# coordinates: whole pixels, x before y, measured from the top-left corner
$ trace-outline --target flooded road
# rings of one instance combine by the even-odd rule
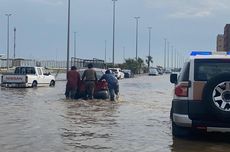
[[[225,152],[229,151],[230,145],[228,141],[222,140],[198,139],[200,140],[174,139],[171,134],[171,125],[169,117],[172,95],[172,89],[173,85],[169,83],[169,75],[157,76],[156,77],[145,75],[130,79],[120,80],[120,97],[119,102],[115,103],[108,101],[97,100],[93,101],[75,100],[66,100],[64,96],[65,85],[66,81],[57,81],[55,88],[46,87],[42,88],[12,89],[1,88],[0,93],[0,152],[30,152],[34,151],[39,152],[69,152],[84,151],[89,152],[93,151],[106,152],[114,151],[129,152],[194,152],[198,151],[209,152]],[[220,139],[224,137],[219,135],[214,137]]]

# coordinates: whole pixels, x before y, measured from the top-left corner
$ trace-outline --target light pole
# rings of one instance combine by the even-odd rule
[[[74,32],[74,61],[76,57],[76,32]]]
[[[7,71],[9,68],[9,17],[13,14],[5,14],[7,17]]]
[[[167,39],[165,37],[164,42],[165,40],[164,47],[164,71],[166,68],[166,50],[167,46],[166,48],[167,44]]]
[[[152,27],[148,27],[149,33],[149,52],[148,57],[149,55],[148,60],[148,70],[150,66],[150,58],[151,44],[151,31]]]
[[[107,41],[105,39],[105,54],[104,59],[106,64],[107,52]]]
[[[113,40],[112,53],[112,63],[114,66],[114,55],[115,41],[115,2],[118,0],[112,0],[113,2]]]
[[[70,32],[70,0],[68,0],[68,20],[67,35],[67,64],[66,75],[69,69],[69,46]]]
[[[134,17],[136,20],[136,61],[138,57],[138,21],[140,17]]]
[[[151,31],[152,27],[148,27],[149,31],[149,55],[150,57],[151,47]]]
[[[16,56],[16,52],[15,54],[16,50],[16,28],[14,28],[14,60]]]
[[[167,45],[167,68],[169,68],[169,52],[170,42],[168,40]]]
[[[174,51],[173,47],[174,48],[172,44],[171,49],[171,67],[173,70],[173,52],[174,54],[173,49]]]
[[[123,59],[125,63],[125,47],[123,47]]]

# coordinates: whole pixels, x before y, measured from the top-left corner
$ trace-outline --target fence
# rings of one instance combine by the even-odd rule
[[[65,68],[67,67],[67,63],[66,61],[48,60],[41,60],[39,61],[31,59],[26,59],[19,58],[15,59],[9,59],[8,61],[9,67],[22,66],[40,66],[50,68]],[[70,66],[75,65],[78,69],[81,68],[87,67],[88,64],[91,63],[95,66],[94,67],[100,68],[104,68],[105,66],[104,60],[96,59],[91,60],[87,59],[74,58],[72,57],[70,62],[69,63]],[[0,59],[0,68],[7,68],[7,59]]]

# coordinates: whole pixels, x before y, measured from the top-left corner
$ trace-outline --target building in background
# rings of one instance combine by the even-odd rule
[[[224,30],[224,51],[228,52],[229,50],[230,52],[230,24],[226,24]]]
[[[218,33],[217,38],[216,51],[219,52],[223,52],[225,50],[224,47],[224,35],[223,34],[219,34]]]

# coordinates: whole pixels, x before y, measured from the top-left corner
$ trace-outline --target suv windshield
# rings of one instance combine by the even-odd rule
[[[221,73],[226,73],[226,72],[230,73],[230,60],[228,59],[196,59],[195,62],[195,68],[194,77],[195,81],[206,81],[215,76]]]

